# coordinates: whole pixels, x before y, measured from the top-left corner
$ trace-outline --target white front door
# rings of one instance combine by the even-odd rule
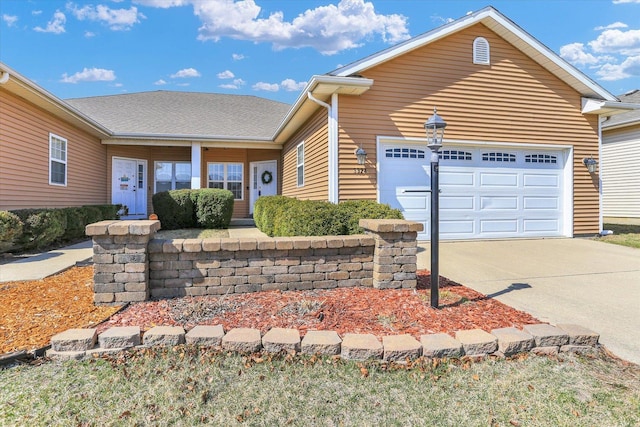
[[[112,204],[123,204],[124,211],[120,218],[145,218],[147,215],[146,168],[146,160],[118,158],[114,157],[112,160]]]
[[[250,212],[252,215],[254,204],[259,197],[263,196],[276,195],[277,193],[277,161],[272,161],[254,162],[250,163],[251,176],[250,177],[251,182],[250,201]]]

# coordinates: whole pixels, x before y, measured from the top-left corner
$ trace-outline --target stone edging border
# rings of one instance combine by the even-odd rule
[[[272,328],[263,337],[257,328],[235,328],[225,333],[221,325],[210,326],[200,325],[187,332],[180,326],[157,326],[145,332],[141,343],[141,331],[139,326],[113,327],[98,335],[96,329],[70,329],[51,338],[51,349],[47,350],[46,356],[55,360],[78,360],[116,353],[138,347],[146,348],[157,345],[175,345],[186,344],[220,348],[224,350],[247,353],[263,351],[277,353],[282,351],[306,354],[337,355],[344,359],[353,360],[381,359],[385,361],[403,362],[421,357],[436,358],[485,357],[489,355],[504,357],[526,352],[538,355],[556,355],[560,352],[579,353],[591,353],[598,347],[599,334],[578,325],[562,324],[555,326],[547,324],[524,325],[522,330],[513,327],[494,329],[489,333],[479,329],[456,331],[455,338],[445,333],[422,335],[420,341],[409,335],[395,335],[382,337],[382,343],[372,334],[360,334],[346,333],[342,338],[334,331],[308,331],[301,341],[298,329]]]

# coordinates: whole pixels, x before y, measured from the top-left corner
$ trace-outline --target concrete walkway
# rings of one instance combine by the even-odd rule
[[[440,242],[440,275],[472,288],[517,309],[527,312],[541,320],[552,324],[565,323],[579,324],[601,334],[601,343],[621,358],[640,364],[640,250],[586,239],[541,239],[527,240]],[[421,250],[418,256],[418,268],[430,268],[429,242],[420,245]]]

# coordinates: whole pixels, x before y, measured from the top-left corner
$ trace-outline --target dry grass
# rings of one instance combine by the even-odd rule
[[[624,224],[604,224],[604,230],[612,230],[615,234],[601,237],[597,238],[601,241],[635,248],[640,248],[640,225]]]

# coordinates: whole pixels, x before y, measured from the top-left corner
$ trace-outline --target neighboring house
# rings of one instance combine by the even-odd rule
[[[171,188],[229,188],[236,196],[234,217],[248,217],[258,196],[276,193],[299,198],[337,202],[353,199],[373,199],[403,210],[406,218],[426,224],[421,238],[429,238],[429,157],[423,125],[435,108],[448,123],[441,160],[441,239],[459,239],[569,236],[597,233],[601,228],[598,181],[584,166],[583,158],[599,155],[600,119],[630,108],[566,62],[493,8],[488,8],[324,75],[314,76],[292,106],[256,97],[163,91],[55,101],[85,121],[91,137],[102,142],[101,169],[85,168],[86,175],[103,174],[97,178],[109,201],[126,205],[131,218],[148,216],[152,193]],[[365,165],[358,165],[354,151],[360,147],[368,153]],[[31,92],[52,97],[31,82]],[[23,144],[41,144],[39,135]],[[2,131],[0,144],[11,143]],[[40,168],[24,162],[20,168]],[[11,84],[0,85],[2,95]],[[20,179],[16,170],[9,176]]]
[[[600,166],[602,187],[602,215],[609,217],[619,217],[640,218],[640,162],[637,161],[640,157],[640,90],[635,90],[619,97],[622,102],[636,104],[636,110],[613,116],[602,122],[602,141],[601,162]]]

